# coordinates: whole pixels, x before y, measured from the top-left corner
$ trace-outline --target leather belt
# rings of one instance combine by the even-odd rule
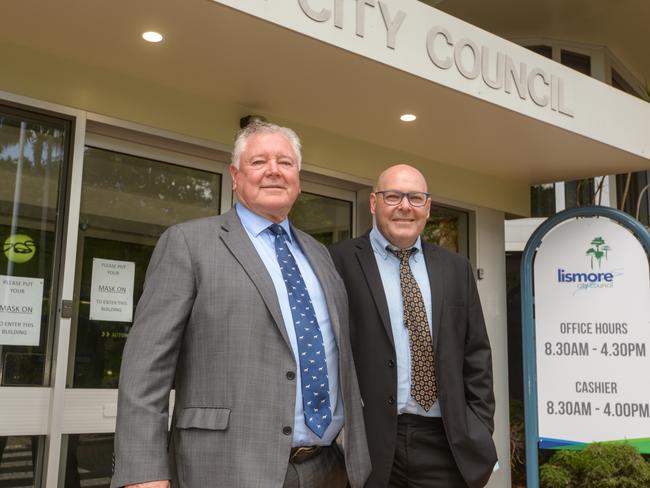
[[[323,446],[312,446],[308,447],[295,447],[291,449],[289,462],[295,464],[301,464],[310,460],[318,456],[323,450]]]

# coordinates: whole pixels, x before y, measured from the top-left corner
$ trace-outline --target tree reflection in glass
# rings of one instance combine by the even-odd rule
[[[47,359],[49,330],[48,323],[53,282],[52,278],[54,263],[55,234],[57,226],[59,187],[66,153],[69,124],[63,121],[6,107],[0,107],[0,213],[0,242],[2,249],[0,256],[0,275],[20,278],[43,279],[41,318],[35,322],[35,337],[23,340],[20,334],[25,332],[15,329],[10,340],[5,327],[0,332],[0,385],[15,386],[35,386],[47,384]],[[4,305],[11,305],[14,300],[11,295],[1,294],[0,301]],[[27,345],[36,341],[38,345]]]

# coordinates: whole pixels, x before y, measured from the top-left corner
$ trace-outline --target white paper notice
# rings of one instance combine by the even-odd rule
[[[40,339],[41,318],[44,282],[43,278],[35,278],[15,277],[0,275],[0,345],[38,346]]]
[[[535,281],[536,343],[539,432],[542,445],[585,443],[597,441],[634,440],[641,442],[650,438],[650,313],[648,259],[640,243],[627,229],[607,218],[591,218],[567,221],[549,232],[540,246],[534,263]]]
[[[131,262],[94,258],[91,285],[90,320],[118,322],[132,322],[135,263]]]

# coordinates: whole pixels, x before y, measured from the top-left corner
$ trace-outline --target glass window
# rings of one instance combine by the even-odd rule
[[[63,452],[65,456],[65,469],[64,488],[94,487],[99,488],[109,488],[112,474],[112,459],[114,434],[71,434],[63,437]]]
[[[44,437],[36,436],[14,436],[10,437],[0,437],[0,488],[19,487],[29,487],[40,486],[40,475],[42,463],[42,455],[44,442]]]
[[[614,69],[611,70],[612,86],[629,94],[637,95],[633,89],[629,83]]]
[[[69,122],[0,106],[0,213],[0,242],[2,246],[0,257],[0,386],[40,386],[48,383],[47,359],[51,333],[50,316],[55,308],[50,306],[55,296],[55,253],[59,206],[59,187],[68,153]]]
[[[561,64],[562,64],[588,76],[591,76],[591,60],[590,56],[585,55],[562,49],[561,52]]]
[[[571,208],[593,204],[594,194],[594,188],[593,179],[582,179],[565,182],[565,208]]]
[[[74,360],[69,386],[85,388],[116,388],[118,379],[123,348],[131,325],[133,312],[141,295],[146,270],[157,239],[166,228],[174,224],[196,218],[219,214],[221,178],[218,174],[96,148],[88,147],[85,151],[77,259],[76,304],[73,320],[73,349],[71,356]]]
[[[619,72],[612,68],[611,73],[611,84],[613,87],[625,92],[631,95],[642,98],[640,95],[631,85]]]
[[[535,185],[531,187],[531,217],[548,217],[554,215],[556,211],[555,203],[555,185],[552,183],[548,184]]]
[[[307,233],[325,245],[329,245],[342,240],[350,238],[352,234],[352,202],[306,192],[302,192],[291,210],[289,217],[294,226]]]
[[[618,199],[618,208],[626,212],[635,217],[638,207],[639,211],[639,221],[650,227],[650,197],[649,195],[650,189],[644,189],[650,182],[650,170],[626,174],[620,174],[616,176],[616,183]]]
[[[528,49],[547,58],[552,59],[552,47],[547,45],[535,45],[533,46],[524,46]]]
[[[460,254],[469,257],[469,246],[468,242],[469,230],[468,213],[463,211],[435,204],[432,204],[429,218],[422,235],[426,241]]]

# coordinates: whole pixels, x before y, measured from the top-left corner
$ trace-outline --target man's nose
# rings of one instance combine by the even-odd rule
[[[266,165],[266,173],[271,175],[280,173],[279,172],[279,166],[278,161],[274,158],[270,158],[272,159],[269,159]]]
[[[398,206],[401,210],[409,210],[410,206],[411,206],[409,201],[407,195],[403,195],[403,197]]]

